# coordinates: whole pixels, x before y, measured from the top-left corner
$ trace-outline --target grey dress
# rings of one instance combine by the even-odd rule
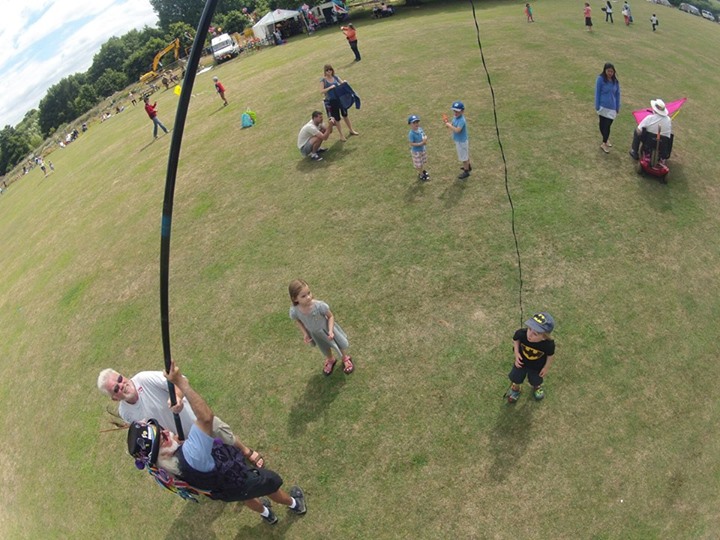
[[[291,319],[300,321],[304,326],[308,333],[325,357],[331,356],[331,350],[335,350],[342,357],[341,349],[345,350],[349,347],[349,343],[346,334],[339,325],[335,321],[334,328],[334,341],[330,341],[327,334],[328,322],[327,315],[330,310],[328,304],[318,300],[314,300],[310,312],[306,314],[301,311],[298,306],[291,306],[289,313]]]

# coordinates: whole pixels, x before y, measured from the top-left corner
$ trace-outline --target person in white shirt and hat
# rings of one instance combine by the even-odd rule
[[[658,98],[650,101],[653,114],[646,116],[639,124],[633,133],[633,137],[632,146],[629,152],[630,156],[635,160],[640,159],[638,154],[643,128],[649,132],[656,134],[660,131],[660,136],[671,137],[672,133],[672,121],[669,115],[663,100]]]

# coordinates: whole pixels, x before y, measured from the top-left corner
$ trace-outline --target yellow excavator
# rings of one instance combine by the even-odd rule
[[[175,40],[159,52],[158,52],[154,58],[152,71],[147,72],[140,77],[140,83],[144,84],[158,77],[160,75],[157,71],[160,61],[164,55],[172,51],[174,52],[175,61],[179,59],[180,41],[178,37]]]

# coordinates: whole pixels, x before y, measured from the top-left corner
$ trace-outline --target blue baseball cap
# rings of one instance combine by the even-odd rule
[[[539,333],[550,333],[554,330],[555,324],[553,317],[548,312],[541,312],[535,314],[525,322],[525,326],[526,326]]]
[[[414,122],[418,122],[420,120],[419,116],[415,115],[410,115],[408,118],[408,124],[410,124]]]
[[[453,111],[457,111],[460,112],[464,111],[465,106],[464,105],[461,101],[457,101],[452,104],[451,108]]]

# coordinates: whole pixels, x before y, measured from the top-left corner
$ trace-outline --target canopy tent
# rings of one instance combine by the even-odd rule
[[[277,9],[268,13],[259,20],[252,28],[254,35],[259,39],[265,39],[273,34],[275,24],[283,21],[300,17],[300,13],[297,11],[293,11],[281,9]]]

